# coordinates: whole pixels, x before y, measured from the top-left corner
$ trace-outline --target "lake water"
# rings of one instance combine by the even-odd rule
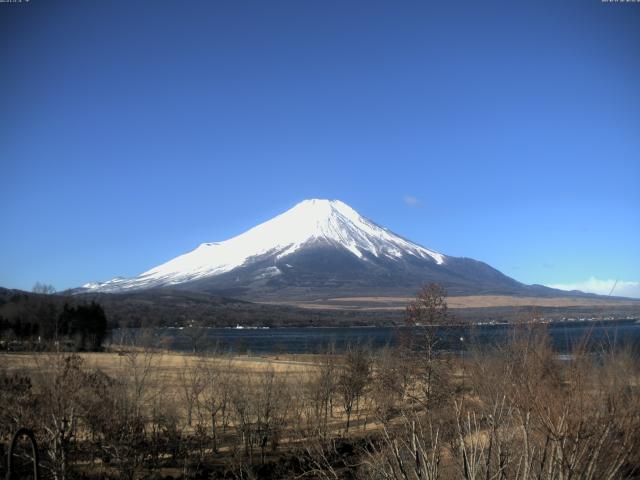
[[[364,344],[377,348],[396,343],[399,330],[395,327],[342,327],[320,328],[272,328],[266,329],[204,328],[192,329],[186,328],[157,328],[150,331],[156,341],[169,348],[181,351],[189,351],[196,347],[198,351],[206,351],[215,347],[225,352],[266,354],[271,353],[321,353],[332,343],[339,352],[350,344]],[[547,325],[553,346],[560,353],[569,353],[573,346],[587,336],[590,349],[630,346],[640,350],[640,322],[633,320],[613,320],[604,322],[570,322],[554,323]],[[501,324],[438,329],[440,339],[438,347],[443,350],[461,352],[473,344],[485,346],[498,345],[505,342],[513,333],[513,326]],[[120,329],[113,332],[113,341],[130,341],[142,333],[138,329],[124,330]]]

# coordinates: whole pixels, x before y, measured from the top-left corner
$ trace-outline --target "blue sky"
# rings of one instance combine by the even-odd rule
[[[119,275],[132,276],[205,242],[227,239],[309,197],[341,199],[366,216],[404,236],[443,253],[480,259],[525,283],[572,284],[620,279],[640,294],[640,156],[640,8],[633,4],[602,3],[598,0],[510,2],[189,1],[87,2],[32,0],[28,3],[0,4],[0,286],[29,289],[39,280],[62,289]]]

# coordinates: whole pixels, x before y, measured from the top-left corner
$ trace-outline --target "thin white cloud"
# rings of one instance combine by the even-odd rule
[[[404,197],[404,201],[408,206],[413,207],[420,207],[423,205],[422,203],[417,197],[409,195],[405,195]]]
[[[616,296],[636,298],[640,298],[640,282],[632,281],[617,281],[613,279],[603,280],[592,276],[588,280],[580,282],[564,284],[551,284],[546,286],[563,290],[578,290],[589,293],[593,293],[603,295],[608,295],[613,290],[612,295]]]

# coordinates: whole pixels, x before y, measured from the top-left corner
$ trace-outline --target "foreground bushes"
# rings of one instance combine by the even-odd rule
[[[640,371],[637,357],[627,351],[588,352],[579,345],[568,361],[557,358],[542,327],[518,327],[505,345],[476,347],[463,358],[452,358],[436,351],[437,339],[425,334],[395,349],[372,351],[357,345],[340,355],[327,352],[305,369],[275,370],[276,365],[250,372],[238,361],[222,356],[186,357],[159,369],[160,354],[150,348],[124,351],[113,368],[99,370],[89,367],[81,356],[64,354],[37,356],[37,364],[20,372],[0,369],[0,442],[6,446],[17,426],[29,426],[36,432],[42,451],[43,470],[52,478],[220,478],[505,479],[603,479],[634,478],[640,465]]]
[[[637,357],[630,352],[590,353],[578,346],[569,361],[558,360],[551,348],[544,330],[528,328],[517,332],[508,344],[498,349],[476,350],[466,362],[465,386],[455,393],[441,406],[432,410],[403,412],[399,422],[383,425],[381,443],[366,458],[365,467],[369,478],[406,479],[410,478],[521,479],[603,479],[636,478],[640,464],[640,397],[638,387],[640,371]]]

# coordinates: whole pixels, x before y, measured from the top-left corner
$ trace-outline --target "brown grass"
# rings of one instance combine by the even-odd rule
[[[640,301],[627,299],[609,298],[591,298],[569,297],[547,298],[498,295],[472,295],[468,296],[451,296],[447,298],[448,308],[479,308],[502,307],[583,307],[606,306],[640,306]],[[374,296],[370,297],[349,297],[331,298],[324,300],[291,302],[296,306],[311,309],[338,309],[361,310],[404,310],[411,297],[393,296]]]

